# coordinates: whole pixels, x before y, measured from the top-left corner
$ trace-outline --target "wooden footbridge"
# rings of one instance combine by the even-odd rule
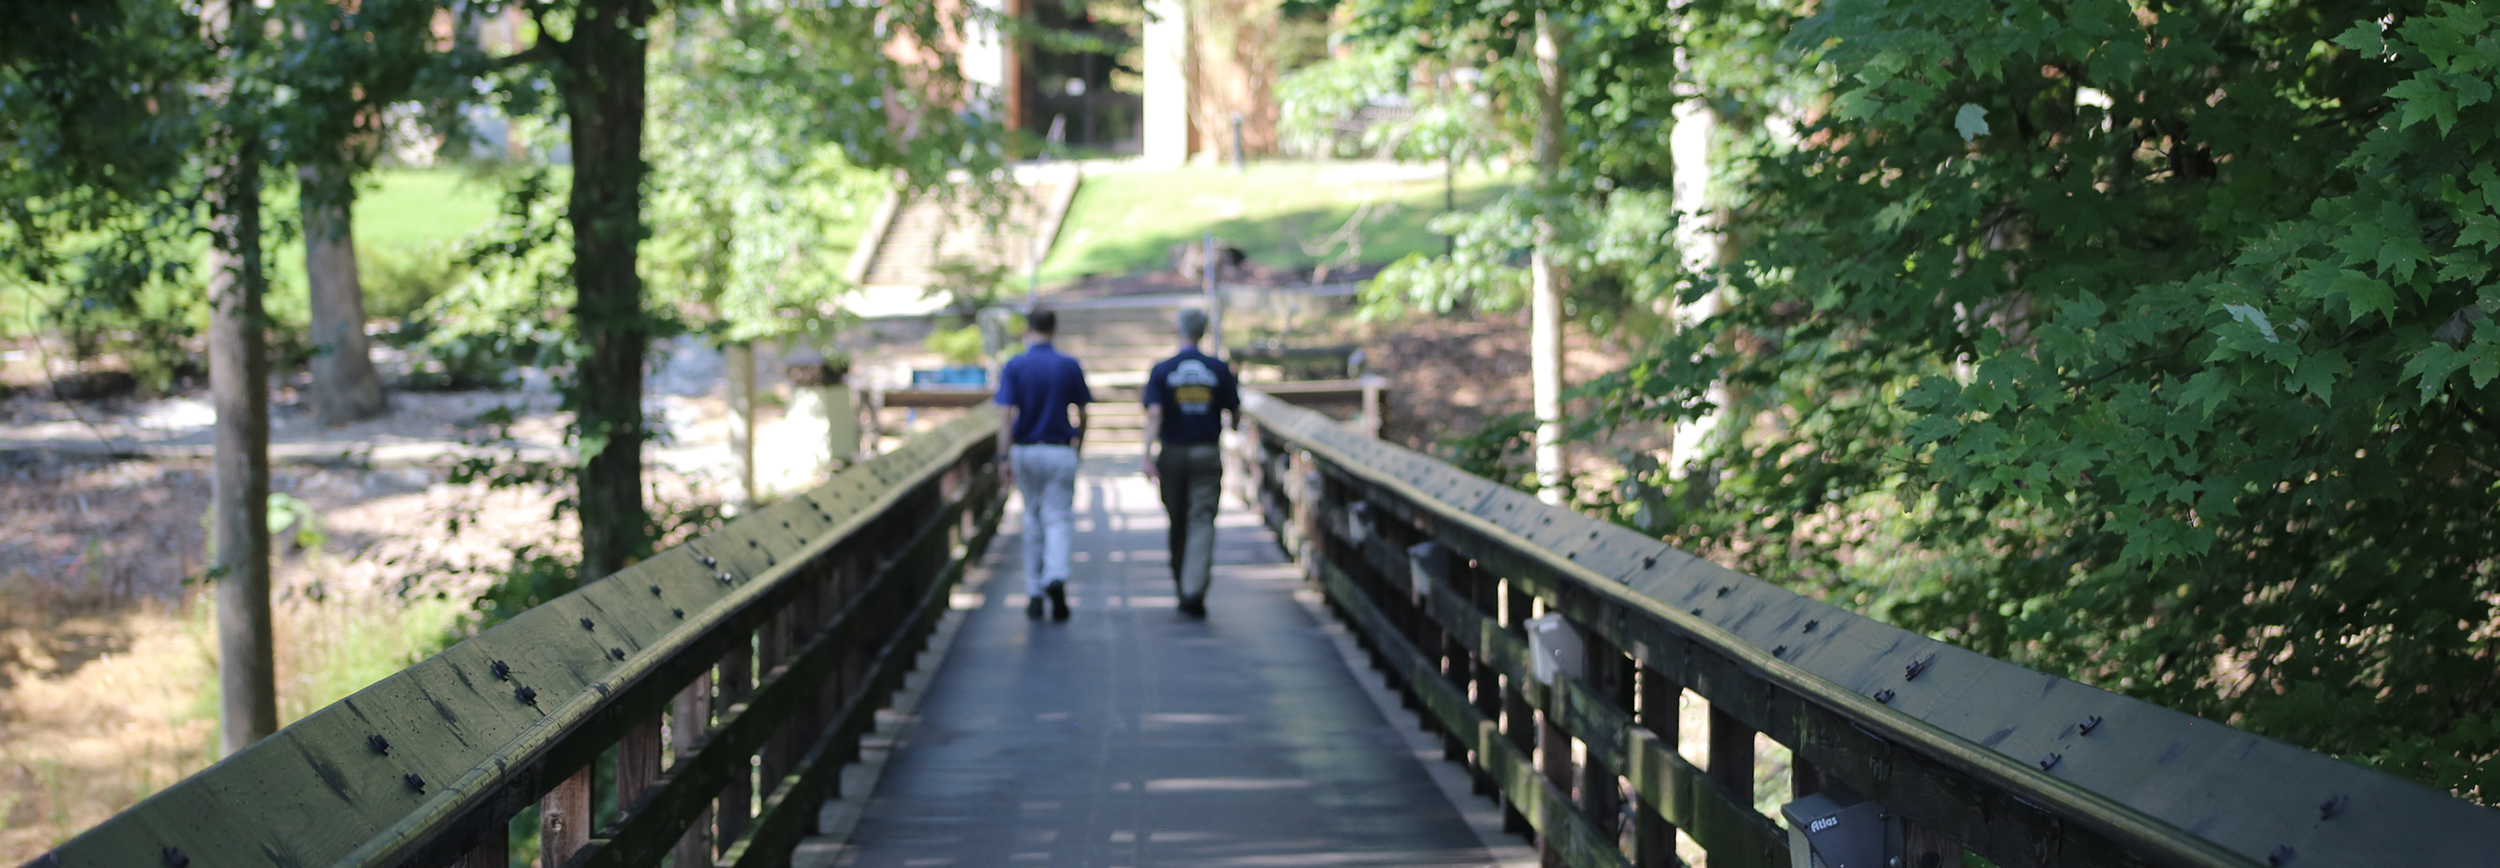
[[[2500,866],[2500,813],[2359,766],[1936,642],[1729,571],[1622,528],[1548,505],[1269,396],[1251,395],[1227,482],[1256,517],[1231,512],[1209,621],[1172,615],[1158,510],[1120,461],[1083,482],[1076,620],[1029,623],[989,576],[1005,498],[990,463],[996,419],[984,407],[771,507],[511,620],[319,712],[62,845],[38,866],[601,865],[1010,865],[1446,865],[1495,863],[1525,842],[1550,866],[1676,865],[1679,835],[1714,868],[1821,864],[1842,868],[1996,866]],[[843,772],[944,618],[953,642],[871,792],[842,792]],[[1416,716],[1370,703],[1314,610],[1332,613]],[[1756,810],[1757,737],[1785,747],[1796,811]],[[1688,693],[1708,703],[1706,751],[1688,760],[1676,710]],[[1423,757],[1397,731],[1419,721],[1431,736]],[[1494,819],[1490,836],[1470,833],[1469,813]],[[827,803],[849,806],[854,822],[829,822]]]

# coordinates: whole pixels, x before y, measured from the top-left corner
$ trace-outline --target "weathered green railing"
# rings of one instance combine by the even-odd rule
[[[33,863],[36,867],[446,865],[505,868],[509,825],[532,802],[541,807],[540,846],[545,866],[657,865],[673,853],[675,865],[785,865],[885,701],[907,671],[968,562],[978,558],[995,528],[1004,498],[992,468],[996,412],[986,407],[837,475],[829,482],[529,611],[315,713],[69,841]],[[596,825],[598,792],[615,793],[612,823]]]
[[[1892,868],[1959,868],[1966,850],[2000,866],[2500,866],[2500,813],[2340,760],[1968,651],[1823,604],[1677,551],[1652,538],[1556,507],[1262,395],[1244,395],[1251,430],[1237,443],[1230,480],[1255,503],[1391,677],[1487,793],[1502,797],[1512,829],[1536,836],[1549,864],[1672,866],[1677,829],[1707,851],[1711,868],[1790,865],[1791,833],[1754,808],[1756,733],[1792,751],[1795,795],[1844,793],[1878,804],[1894,835]],[[1525,621],[1542,612],[1561,613],[1584,645],[1579,677],[1534,678]],[[1697,766],[1678,753],[1678,698],[1688,689],[1708,702],[1707,757]]]

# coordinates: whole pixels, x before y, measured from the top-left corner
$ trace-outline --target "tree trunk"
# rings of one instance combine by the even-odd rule
[[[339,425],[376,416],[387,407],[379,376],[372,363],[364,327],[366,320],[349,205],[354,194],[343,165],[307,166],[298,171],[310,306],[310,335],[315,352],[310,363],[313,401],[317,419],[326,425]]]
[[[723,347],[728,386],[729,439],[732,452],[735,490],[732,501],[741,513],[752,511],[759,502],[753,438],[756,370],[754,344],[742,342]]]
[[[575,319],[588,354],[579,363],[574,396],[583,455],[579,484],[583,553],[582,581],[594,580],[624,568],[646,552],[645,513],[641,497],[641,446],[647,434],[642,416],[643,364],[650,332],[636,266],[636,246],[646,233],[640,215],[640,190],[647,168],[641,154],[645,105],[646,26],[652,9],[644,0],[588,0],[581,4],[574,37],[567,43],[560,80],[566,101],[574,170],[568,219],[574,234]]]
[[[1695,99],[1679,104],[1670,136],[1674,167],[1674,195],[1678,211],[1698,217],[1680,223],[1675,236],[1686,268],[1697,272],[1733,262],[1737,252],[1724,223],[1726,210],[1710,200],[1716,196],[1710,185],[1709,151],[1717,135],[1718,117],[1705,100]],[[1715,409],[1701,417],[1674,425],[1670,435],[1668,471],[1672,478],[1688,479],[1701,459],[1703,449],[1722,423],[1724,409]],[[1675,304],[1670,312],[1677,329],[1689,328],[1719,313],[1720,299],[1715,290],[1690,304]],[[1692,498],[1706,498],[1711,479],[1705,467],[1688,491],[1688,502],[1699,503]],[[1715,408],[1730,406],[1724,383],[1712,383],[1705,395]]]
[[[270,536],[267,525],[268,477],[268,365],[263,306],[265,279],[261,249],[259,139],[253,132],[228,126],[217,131],[221,162],[210,166],[206,186],[211,206],[209,288],[212,310],[208,338],[211,394],[215,409],[213,468],[212,574],[218,611],[221,754],[230,755],[277,731],[270,599]],[[258,28],[254,4],[231,0],[222,9],[229,20],[212,22],[222,33],[248,36]],[[230,80],[220,84],[220,99],[232,100],[237,89]]]
[[[1563,340],[1562,297],[1564,280],[1552,249],[1558,240],[1551,220],[1540,215],[1535,224],[1536,244],[1531,256],[1532,392],[1536,423],[1534,459],[1541,501],[1558,504],[1570,499],[1567,487],[1567,455],[1562,442]],[[1540,11],[1536,17],[1534,52],[1539,78],[1537,118],[1534,146],[1540,194],[1551,204],[1560,172],[1564,121],[1562,99],[1565,84],[1561,62],[1562,27],[1550,16]]]

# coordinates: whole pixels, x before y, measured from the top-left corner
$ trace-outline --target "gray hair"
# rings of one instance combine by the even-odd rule
[[[1197,308],[1183,308],[1177,312],[1174,318],[1174,325],[1177,335],[1186,341],[1194,343],[1204,337],[1209,324],[1209,318],[1206,312]]]

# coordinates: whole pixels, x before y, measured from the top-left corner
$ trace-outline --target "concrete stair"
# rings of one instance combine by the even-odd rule
[[[1100,445],[1131,452],[1142,447],[1144,412],[1140,403],[1146,374],[1154,364],[1171,355],[1178,345],[1171,324],[1174,314],[1183,306],[1201,306],[1194,295],[1118,299],[1113,303],[1082,303],[1066,306],[1043,304],[1059,313],[1059,330],[1054,343],[1060,351],[1077,359],[1085,368],[1096,403],[1090,407],[1089,449]]]
[[[978,268],[1000,268],[1018,276],[1031,269],[1035,255],[1046,255],[1082,177],[1073,165],[1024,167],[1018,171],[1007,205],[994,224],[968,199],[936,190],[895,202],[872,225],[851,268],[851,280],[864,287],[930,287],[947,282],[943,270],[949,263]]]

